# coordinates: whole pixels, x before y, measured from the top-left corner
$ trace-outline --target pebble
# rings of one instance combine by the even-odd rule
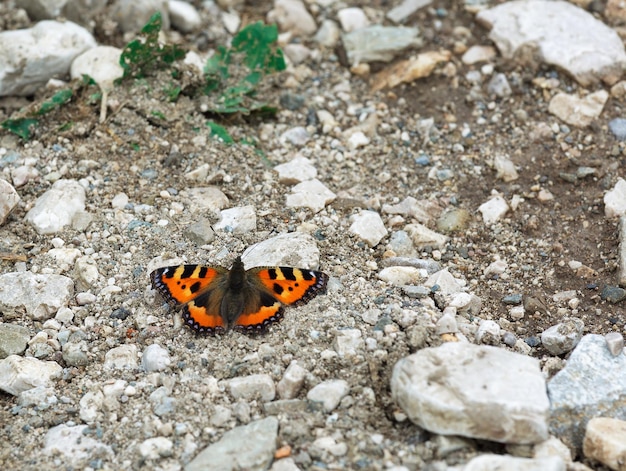
[[[165,437],[153,437],[145,440],[139,444],[138,449],[140,456],[147,460],[155,460],[172,456],[173,452],[173,442],[169,439]],[[170,0],[169,4],[173,2]]]
[[[499,325],[495,321],[491,320],[484,320],[480,322],[480,323],[475,335],[476,342],[480,344],[492,345],[496,346],[501,344],[501,329]]]
[[[506,455],[484,454],[473,458],[467,462],[463,468],[463,471],[493,471],[497,470],[516,471],[564,471],[567,469],[565,463],[561,457],[555,456],[540,458],[525,458]]]
[[[626,456],[626,421],[616,419],[609,417],[597,417],[592,419],[587,423],[583,444],[583,451],[585,458],[598,461],[613,470],[621,470],[624,466],[624,456]]]
[[[17,395],[25,391],[38,386],[51,387],[53,380],[60,376],[62,369],[60,365],[53,361],[43,361],[30,357],[23,357],[15,355],[10,355],[0,361],[0,389],[11,395]]]
[[[437,231],[444,233],[461,232],[466,230],[471,217],[470,212],[463,208],[453,208],[442,214],[437,220]]]
[[[88,458],[94,456],[100,456],[104,459],[111,460],[114,455],[112,448],[93,438],[91,434],[86,433],[90,428],[86,425],[74,425],[60,424],[49,429],[45,434],[43,451],[46,455],[55,456],[62,456],[71,463],[79,464]]]
[[[55,394],[54,389],[50,387],[40,386],[21,392],[18,396],[17,404],[23,407],[35,407],[36,410],[44,410],[53,405],[58,404],[58,399]]]
[[[425,280],[427,276],[427,274],[424,269],[420,269],[408,266],[394,266],[385,268],[378,273],[378,278],[386,282],[396,286],[413,285]]]
[[[218,471],[238,469],[269,469],[274,457],[278,432],[278,418],[271,416],[250,423],[246,425],[236,427],[224,433],[221,439],[205,448],[185,466],[185,471]]]
[[[566,364],[548,383],[548,392],[551,403],[550,420],[552,433],[557,436],[567,445],[575,449],[581,449],[585,428],[589,420],[601,415],[626,421],[626,411],[620,398],[626,387],[626,376],[622,374],[626,367],[626,355],[613,356],[607,348],[605,338],[599,335],[589,334],[584,336],[570,355]]]
[[[370,144],[370,140],[362,131],[358,131],[351,134],[349,138],[347,143],[350,150],[355,150],[361,147],[364,147]]]
[[[424,249],[429,247],[433,249],[443,249],[446,245],[449,239],[449,237],[434,231],[423,225],[423,224],[416,223],[414,224],[408,224],[405,226],[405,230],[409,235],[414,245],[418,249]]]
[[[365,242],[371,247],[374,247],[379,244],[382,239],[387,236],[388,233],[383,221],[379,214],[374,211],[364,210],[359,213],[352,215],[350,219],[352,223],[349,229],[349,232],[355,235]]]
[[[293,159],[286,163],[275,166],[274,169],[278,174],[280,184],[281,183],[290,185],[313,179],[317,176],[317,171],[309,159],[298,154]]]
[[[0,323],[0,359],[3,359],[11,355],[17,355],[21,354],[26,350],[30,337],[30,330],[20,325],[5,323]]]
[[[77,259],[74,266],[73,274],[77,283],[79,289],[87,290],[93,287],[98,281],[100,276],[99,274],[97,262],[88,254]],[[105,294],[101,292],[100,295]]]
[[[615,118],[608,123],[609,129],[614,136],[617,140],[622,141],[626,140],[626,118]]]
[[[487,92],[491,95],[500,98],[504,98],[508,97],[512,94],[512,90],[510,85],[506,77],[503,73],[498,73],[493,75],[493,76],[488,83],[487,88]]]
[[[626,299],[626,289],[619,287],[606,285],[608,286],[604,286],[600,294],[600,298],[613,304],[617,304]]]
[[[543,346],[551,355],[561,355],[569,352],[574,349],[582,337],[584,326],[583,321],[577,318],[572,318],[550,327],[541,334],[541,341]]]
[[[610,352],[613,356],[617,356],[624,353],[624,339],[623,335],[617,332],[610,332],[605,335],[605,340],[608,348]]]
[[[34,207],[27,212],[25,219],[36,229],[38,233],[44,235],[58,232],[66,226],[70,225],[73,216],[80,211],[84,211],[86,198],[84,189],[76,180],[70,180],[62,179],[55,182],[52,187],[39,197],[35,202]]]
[[[344,397],[348,395],[350,388],[347,381],[339,379],[340,380],[328,380],[320,383],[307,392],[307,399],[312,403],[316,403],[320,405],[323,411],[328,413],[333,411],[339,404]]]
[[[134,344],[127,344],[112,348],[105,353],[104,368],[107,369],[134,369],[138,367],[137,354],[137,346]]]
[[[433,260],[423,259],[415,257],[397,256],[399,257],[392,257],[386,258],[381,261],[384,266],[404,266],[413,267],[425,270],[429,275],[437,272],[441,270],[441,265],[437,262]]]
[[[62,275],[50,274],[35,274],[27,270],[26,272],[11,272],[0,275],[0,310],[5,316],[9,314],[18,313],[24,310],[31,319],[42,321],[54,317],[59,309],[67,306],[73,296],[74,286],[72,279]]]
[[[562,93],[557,93],[550,101],[548,111],[569,125],[581,128],[588,126],[597,118],[599,117],[609,96],[608,92],[604,90],[601,90],[587,95],[583,98],[573,95]]]
[[[438,335],[454,333],[460,332],[459,331],[455,316],[451,313],[444,313],[436,323],[436,332]]]
[[[215,405],[213,412],[211,415],[210,422],[212,426],[217,427],[221,427],[225,425],[230,420],[232,416],[232,412],[229,408],[219,405]]]
[[[281,143],[290,143],[297,147],[302,147],[310,140],[310,136],[308,132],[303,126],[298,126],[293,128],[289,129],[282,134],[279,139]]]
[[[305,379],[307,374],[307,370],[294,361],[292,361],[287,368],[284,373],[276,388],[279,396],[282,399],[292,399],[296,397],[304,384]]]
[[[499,154],[494,158],[494,167],[496,171],[496,178],[503,180],[505,182],[509,182],[517,180],[519,176],[514,164],[507,155]]]
[[[165,31],[169,30],[170,24],[169,11],[167,6],[168,2],[161,0],[118,0],[114,3],[110,16],[112,20],[116,22],[121,30],[125,33],[134,33],[139,32],[150,19],[153,14],[157,11],[161,12],[162,30]]]
[[[294,36],[311,36],[316,32],[317,26],[313,18],[306,8],[303,2],[299,0],[275,0],[273,9],[268,13],[267,17],[268,23],[277,23],[281,31],[288,31]]]
[[[503,274],[507,270],[508,266],[507,261],[499,259],[492,262],[486,269],[485,267],[484,273],[485,277],[490,278],[498,276]]]
[[[117,193],[111,201],[111,205],[113,209],[123,210],[129,202],[129,198],[127,194],[123,193]]]
[[[406,49],[413,47],[418,47],[423,43],[422,39],[418,37],[420,31],[416,28],[386,26],[378,25],[372,25],[342,35],[342,39],[349,63],[353,65],[378,61],[385,62],[390,62],[397,55]]]
[[[308,208],[317,213],[323,209],[328,204],[335,200],[336,195],[317,179],[312,179],[299,183],[292,188],[291,193],[286,196],[286,207],[301,208],[299,207]]]
[[[165,370],[171,363],[169,351],[157,344],[152,344],[145,348],[142,355],[141,365],[145,372],[152,372]]]
[[[619,178],[613,188],[604,195],[604,206],[605,216],[608,218],[620,217],[626,215],[626,180]]]
[[[339,27],[335,21],[328,19],[324,19],[322,23],[314,37],[314,41],[325,47],[330,48],[334,48],[337,44],[339,40],[341,32]]]
[[[409,17],[415,13],[420,9],[431,4],[433,0],[403,0],[400,4],[394,7],[387,12],[386,17],[391,21],[395,23],[402,23],[406,21]]]
[[[271,401],[275,398],[276,392],[275,386],[271,376],[267,374],[254,374],[252,375],[244,376],[232,378],[228,383],[230,394],[236,399],[243,399],[248,401],[258,398],[265,403]]]
[[[498,195],[494,196],[486,202],[482,204],[478,208],[482,215],[483,221],[486,225],[491,225],[501,220],[510,209],[508,204],[502,196]]]
[[[361,331],[358,329],[341,329],[337,330],[333,344],[334,349],[340,357],[352,357],[363,351],[364,343]]]
[[[410,237],[405,230],[399,230],[392,233],[389,239],[389,247],[397,256],[402,257],[413,257],[417,256],[417,252]]]
[[[176,0],[168,0],[167,4],[169,12],[169,16],[172,26],[176,29],[184,33],[189,33],[197,29],[201,26],[202,22],[200,15],[194,6],[186,1]]]
[[[564,70],[584,86],[589,86],[601,80],[609,84],[616,83],[626,65],[626,54],[621,40],[616,32],[588,12],[568,2],[556,2],[541,0],[521,0],[502,4],[480,11],[476,17],[477,21],[490,29],[489,38],[495,42],[503,57],[511,59],[520,48],[532,47],[537,49],[539,57],[545,62]]]
[[[89,391],[83,395],[79,402],[79,416],[82,421],[86,423],[92,423],[97,419],[104,402],[104,394],[99,390],[95,391]]]
[[[149,399],[152,404],[152,410],[154,414],[160,417],[164,417],[172,415],[176,410],[177,400],[169,396],[167,388],[161,386],[154,391],[150,394]]]
[[[301,232],[294,232],[290,233],[284,233],[264,240],[247,248],[242,255],[242,260],[247,269],[256,266],[292,266],[301,268],[317,270],[320,264],[320,253],[315,240],[311,235]]]
[[[0,179],[0,225],[4,224],[8,216],[18,203],[20,201],[20,197],[15,189],[10,183],[3,179]]]
[[[0,69],[0,96],[16,95],[23,96],[32,95],[43,87],[52,77],[63,77],[68,75],[72,61],[80,54],[86,50],[97,46],[94,38],[86,29],[72,22],[41,21],[31,28],[0,32],[0,64],[4,64]]]
[[[81,341],[77,342],[69,342],[65,343],[62,347],[62,355],[63,359],[68,365],[73,366],[84,366],[89,365],[90,361],[89,357],[86,352],[88,351],[89,347],[85,341]]]
[[[363,9],[356,7],[349,7],[347,8],[343,8],[337,11],[337,17],[343,31],[347,33],[366,27],[370,24],[368,19]]]
[[[212,227],[209,219],[205,218],[200,218],[199,220],[186,227],[184,233],[187,238],[198,245],[204,245],[209,244],[215,240],[215,232]]]
[[[222,210],[220,213],[220,220],[213,225],[213,229],[216,231],[223,231],[235,234],[244,234],[256,230],[257,224],[255,208],[251,205],[240,207],[236,207],[229,209]]]
[[[504,350],[500,348],[459,342],[447,342],[438,347],[428,347],[398,361],[394,367],[391,382],[392,397],[414,423],[432,433],[457,435],[505,443],[534,444],[548,439],[548,410],[550,405],[546,392],[545,381],[536,359]],[[436,382],[432,380],[434,374],[437,378]]]
[[[431,289],[436,286],[437,290],[436,292],[442,295],[447,296],[455,294],[461,291],[462,287],[450,272],[445,268],[431,275],[423,284]]]
[[[410,217],[415,219],[419,222],[425,224],[429,222],[432,219],[431,212],[438,211],[438,207],[434,206],[432,202],[424,201],[419,201],[414,198],[409,196],[399,203],[394,205],[383,204],[382,209],[383,212],[389,214],[399,214],[406,217]]]
[[[472,65],[481,62],[489,62],[493,60],[496,56],[496,51],[494,47],[491,46],[475,45],[469,48],[463,55],[461,59],[464,64],[468,65]]]

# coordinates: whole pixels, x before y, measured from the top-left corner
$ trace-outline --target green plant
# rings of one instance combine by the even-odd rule
[[[158,37],[162,24],[161,12],[156,12],[142,29],[138,38],[133,40],[126,45],[120,57],[120,64],[124,71],[123,79],[130,77],[137,78],[146,76],[150,72],[157,69],[167,67],[176,61],[185,57],[185,51],[174,45],[163,45],[159,44]]]

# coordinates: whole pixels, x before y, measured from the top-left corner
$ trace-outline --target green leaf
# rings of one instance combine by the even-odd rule
[[[211,135],[220,139],[226,144],[230,144],[235,143],[233,139],[224,127],[218,124],[213,121],[209,121],[205,124],[211,129]]]
[[[58,92],[49,100],[44,102],[39,109],[36,114],[41,115],[45,114],[62,105],[66,103],[71,100],[73,93],[71,89],[65,89]]]
[[[245,53],[245,57],[244,62],[248,68],[254,71],[259,70],[266,74],[286,69],[282,51],[274,46],[278,38],[278,31],[276,25],[265,25],[260,21],[249,25],[244,28],[233,38],[232,45],[233,51]]]
[[[2,122],[1,125],[3,128],[17,135],[23,139],[23,140],[28,141],[32,136],[31,126],[38,126],[38,120],[30,118],[21,118],[17,119],[9,119]]]
[[[174,45],[160,45],[158,41],[158,37],[162,24],[161,16],[160,12],[156,12],[142,29],[140,34],[140,38],[133,40],[126,45],[120,57],[120,64],[124,71],[124,78],[129,77],[142,77],[146,75],[151,71],[162,68],[178,60],[182,59],[185,55],[185,51]]]

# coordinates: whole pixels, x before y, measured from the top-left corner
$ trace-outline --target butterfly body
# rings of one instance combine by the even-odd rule
[[[298,305],[303,304],[320,292],[325,290],[328,278],[326,274],[318,271],[288,267],[257,267],[247,270],[238,256],[230,270],[223,267],[211,267],[199,265],[184,265],[160,268],[153,271],[150,276],[152,285],[168,303],[182,308],[182,314],[186,324],[199,332],[212,334],[232,328],[248,332],[261,332],[269,325],[282,319],[283,305]]]

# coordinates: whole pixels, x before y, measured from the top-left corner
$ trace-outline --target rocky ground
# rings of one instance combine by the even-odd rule
[[[224,144],[209,134],[206,98],[182,94],[173,102],[158,92],[172,86],[171,70],[125,82],[108,93],[106,120],[100,122],[100,102],[84,90],[53,114],[41,118],[32,140],[26,142],[4,130],[0,135],[1,203],[0,250],[0,466],[4,469],[354,469],[433,470],[522,469],[552,470],[617,469],[625,431],[623,329],[619,217],[626,211],[622,177],[625,83],[619,81],[626,59],[618,34],[622,11],[612,3],[513,3],[524,40],[493,2],[343,2],[319,1],[248,2],[194,2],[191,11],[173,1],[163,12],[166,27],[162,39],[196,53],[176,76],[191,83],[202,79],[194,65],[228,42],[239,24],[268,19],[278,22],[289,67],[262,87],[263,100],[278,106],[276,117],[238,116],[221,122],[235,140],[256,138],[257,146]],[[289,265],[322,270],[331,277],[326,290],[303,307],[287,308],[284,319],[262,334],[196,335],[152,291],[148,274],[159,266],[193,263],[227,266],[248,247],[246,265]],[[7,31],[34,27],[39,19],[69,17],[87,28],[84,44],[124,47],[153,11],[125,11],[125,2],[99,2],[90,10],[68,0],[65,11],[46,11],[15,0],[0,4],[0,44],[16,42]],[[22,70],[0,79],[0,120],[4,120],[55,93]],[[380,37],[351,46],[344,34],[371,25],[418,27],[409,41],[371,61],[365,52],[380,45]],[[600,45],[566,36],[571,31],[589,31]],[[587,48],[600,63],[579,66]],[[540,38],[534,49],[523,41]]]

